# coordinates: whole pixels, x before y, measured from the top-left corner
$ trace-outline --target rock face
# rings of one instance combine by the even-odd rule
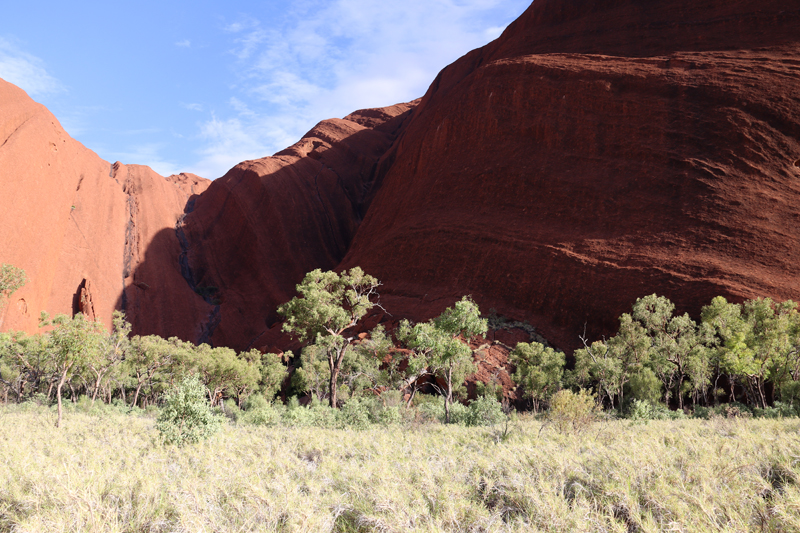
[[[334,269],[344,256],[367,207],[375,184],[380,182],[383,170],[377,163],[391,146],[397,133],[415,105],[411,103],[384,108],[358,111],[344,118],[322,121],[293,146],[271,157],[241,163],[213,183],[198,199],[184,221],[181,232],[186,244],[191,283],[215,308],[215,319],[206,330],[205,340],[239,349],[260,346],[265,342],[263,336],[277,319],[276,307],[294,297],[295,286],[307,272],[317,268]]]
[[[468,54],[439,73],[395,145],[391,166],[340,268],[358,265],[383,281],[386,306],[423,319],[471,292],[482,308],[531,322],[555,345],[572,349],[587,326],[589,336],[616,330],[616,319],[639,297],[656,292],[672,298],[681,310],[696,313],[714,296],[800,298],[800,34],[800,1],[646,1],[538,0],[494,42]]]
[[[0,82],[0,261],[23,267],[31,280],[0,314],[0,329],[34,329],[39,311],[88,313],[108,322],[114,308],[126,309],[137,333],[153,333],[244,349],[251,347],[287,348],[289,340],[280,334],[275,309],[294,295],[294,288],[308,270],[359,267],[383,281],[381,295],[389,315],[374,320],[428,319],[467,293],[486,311],[492,308],[564,349],[574,348],[584,329],[589,337],[615,331],[618,317],[639,297],[656,292],[674,300],[680,310],[695,313],[716,294],[737,299],[760,296],[800,300],[800,0],[538,0],[495,41],[443,69],[420,102],[357,112],[345,118],[323,121],[296,144],[272,157],[242,163],[211,184],[190,174],[163,178],[142,166],[110,165],[67,136],[52,116],[13,86]],[[498,373],[508,347],[496,337],[486,349],[485,377]]]
[[[178,263],[180,250],[175,227],[190,197],[203,191],[209,182],[195,176],[184,175],[163,178],[146,167],[107,163],[68,135],[53,116],[42,106],[34,102],[18,88],[0,79],[0,263],[9,263],[25,269],[29,282],[15,293],[0,312],[0,329],[36,332],[40,312],[72,314],[81,312],[110,326],[112,311],[121,307],[137,327],[137,332],[179,336],[195,340],[195,328],[210,311],[210,307],[192,291],[182,277]]]

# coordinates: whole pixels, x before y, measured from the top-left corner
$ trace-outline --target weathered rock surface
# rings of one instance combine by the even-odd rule
[[[195,340],[194,330],[211,308],[192,291],[182,277],[178,263],[180,249],[174,228],[191,196],[204,190],[209,182],[195,176],[185,175],[163,178],[146,167],[109,164],[69,136],[46,108],[34,102],[18,88],[0,79],[0,263],[9,263],[25,269],[29,282],[15,293],[0,312],[0,329],[37,331],[39,312],[73,314],[80,311],[109,325],[115,308],[124,308],[140,333],[157,333]]]
[[[292,342],[276,327],[276,307],[294,296],[294,287],[308,270],[359,267],[383,281],[382,302],[391,315],[374,320],[428,319],[465,294],[472,294],[482,309],[530,323],[556,347],[571,349],[585,329],[590,337],[615,331],[617,317],[638,297],[655,292],[670,297],[681,311],[696,312],[714,296],[800,298],[800,0],[538,0],[495,41],[443,69],[422,100],[322,122],[296,144],[272,157],[242,163],[213,183],[188,175],[162,178],[143,166],[110,165],[67,136],[52,115],[13,86],[0,82],[0,261],[23,267],[32,281],[14,296],[0,317],[2,329],[34,329],[39,311],[64,312],[82,310],[107,322],[114,307],[126,308],[137,333],[154,333],[229,346],[286,348]],[[507,370],[505,340],[491,337],[479,379]]]
[[[468,54],[438,75],[393,149],[394,160],[340,268],[358,265],[383,281],[386,308],[422,319],[437,313],[463,294],[471,293],[482,308],[530,322],[555,345],[572,349],[586,326],[590,335],[615,331],[618,317],[638,297],[655,292],[672,298],[681,310],[695,313],[714,296],[800,298],[800,126],[800,1],[647,1],[537,0],[497,41]]]
[[[207,341],[240,349],[263,346],[267,342],[265,334],[277,319],[276,308],[294,296],[296,286],[308,271],[318,268],[329,270],[335,268],[344,256],[367,207],[373,186],[382,177],[378,161],[391,146],[397,132],[414,107],[413,103],[356,112],[342,119],[332,119],[321,122],[293,146],[270,157],[241,163],[217,180],[198,198],[181,229],[187,243],[192,283],[219,312],[207,331]]]

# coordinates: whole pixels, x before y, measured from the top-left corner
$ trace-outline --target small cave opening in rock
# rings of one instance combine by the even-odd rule
[[[73,316],[80,312],[81,312],[81,304],[80,306],[81,298],[81,293],[83,289],[85,289],[87,281],[84,278],[80,284],[79,284],[75,293],[72,300],[72,312]]]
[[[794,166],[800,168],[800,159],[799,159],[794,162]]]

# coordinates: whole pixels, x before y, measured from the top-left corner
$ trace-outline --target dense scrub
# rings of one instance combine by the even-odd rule
[[[27,403],[0,408],[0,531],[50,532],[55,531],[420,531],[800,531],[800,423],[795,419],[771,420],[714,417],[709,420],[654,421],[644,425],[618,420],[594,424],[580,432],[564,432],[529,417],[513,422],[505,439],[496,439],[498,429],[422,423],[375,425],[363,430],[287,427],[274,428],[228,424],[209,440],[182,448],[158,445],[154,417],[113,412],[113,407],[96,405],[96,416],[68,406],[61,431],[53,428],[54,410]]]
[[[427,323],[402,322],[391,332],[380,326],[365,334],[360,321],[378,302],[378,280],[355,268],[341,273],[313,271],[298,286],[298,296],[278,309],[286,318],[284,329],[305,343],[301,353],[263,353],[258,350],[237,353],[226,347],[196,346],[176,338],[165,339],[155,336],[130,336],[130,326],[118,312],[110,332],[78,315],[42,318],[42,334],[0,333],[0,396],[5,403],[41,398],[61,404],[63,395],[75,402],[82,394],[105,403],[121,402],[139,408],[162,404],[165,391],[187,376],[196,375],[204,387],[211,406],[240,410],[252,399],[287,402],[293,397],[326,401],[334,409],[352,403],[400,397],[409,407],[419,391],[435,392],[442,396],[445,420],[458,419],[467,402],[465,380],[477,370],[480,349],[471,348],[469,342],[486,334],[488,322],[468,296]],[[664,410],[707,416],[709,409],[719,411],[721,404],[739,404],[752,414],[795,416],[800,406],[800,316],[795,303],[758,299],[736,304],[719,297],[704,308],[699,323],[687,315],[674,316],[674,305],[664,297],[652,295],[636,300],[631,313],[622,314],[618,334],[598,340],[584,339],[584,347],[570,356],[538,342],[520,343],[510,351],[507,371],[517,385],[515,390],[499,390],[494,383],[479,384],[478,396],[502,399],[506,410],[514,400],[517,408],[547,409],[554,394],[563,389],[592,391],[599,406],[633,418],[665,418]]]

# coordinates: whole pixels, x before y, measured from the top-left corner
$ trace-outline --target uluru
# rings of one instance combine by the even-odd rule
[[[658,292],[695,316],[716,294],[739,300],[766,295],[780,300],[800,298],[800,33],[800,1],[748,1],[536,0],[500,37],[442,69],[420,100],[357,111],[340,119],[323,120],[294,145],[269,157],[241,162],[214,182],[187,173],[163,177],[146,167],[107,162],[67,135],[54,116],[10,83],[0,85],[0,262],[24,267],[30,280],[0,313],[0,329],[35,329],[39,312],[87,312],[108,324],[113,309],[125,310],[136,331],[237,348],[280,348],[278,305],[293,297],[295,286],[309,270],[360,267],[382,281],[381,300],[391,318],[431,318],[467,293],[486,311],[531,324],[552,345],[567,350],[577,347],[579,335],[608,333],[636,298]]]

